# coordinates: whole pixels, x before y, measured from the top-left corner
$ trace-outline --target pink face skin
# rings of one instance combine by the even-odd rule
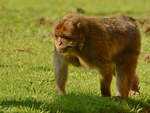
[[[58,50],[62,48],[63,43],[61,37],[58,37],[58,38],[55,44],[57,49],[58,49]]]
[[[67,50],[67,41],[64,39],[60,37],[56,37],[58,38],[55,40],[55,45],[58,52],[63,53]]]

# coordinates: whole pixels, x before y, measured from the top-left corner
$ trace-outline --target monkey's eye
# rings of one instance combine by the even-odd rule
[[[73,39],[69,36],[63,36],[61,37],[67,40],[71,40]]]
[[[55,35],[55,38],[58,38],[60,36]]]

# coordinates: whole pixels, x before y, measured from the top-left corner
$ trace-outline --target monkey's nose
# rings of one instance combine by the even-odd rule
[[[58,37],[57,43],[59,47],[60,46],[63,44],[62,41],[61,37]]]

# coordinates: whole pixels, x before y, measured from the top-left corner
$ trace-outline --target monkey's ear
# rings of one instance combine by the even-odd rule
[[[77,22],[76,25],[77,30],[78,29],[80,33],[87,33],[88,30],[86,25],[84,24],[82,23],[84,22]]]
[[[79,21],[77,24],[77,28],[80,28],[81,27],[81,23]]]

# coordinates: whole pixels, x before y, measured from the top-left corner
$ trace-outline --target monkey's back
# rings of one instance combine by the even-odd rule
[[[119,47],[117,48],[121,48],[121,46],[125,46],[123,47],[127,49],[129,48],[128,52],[129,51],[134,51],[138,53],[140,52],[141,40],[140,32],[137,26],[134,21],[124,18],[123,18],[117,17],[119,18],[105,18],[101,19],[101,22],[104,26],[108,35],[108,37],[114,46],[115,45]]]
[[[112,60],[112,58],[116,57],[120,54],[122,54],[125,52],[139,55],[140,51],[141,43],[141,38],[139,30],[136,24],[131,20],[118,17],[113,17],[115,18],[87,18],[90,20],[89,25],[93,25],[92,26],[92,27],[90,26],[91,30],[88,39],[89,40],[87,45],[88,50],[85,54],[91,55],[92,59],[99,59],[97,58],[108,61]],[[90,61],[91,61],[90,57],[89,60]],[[83,50],[86,51],[87,49]],[[93,61],[95,60],[91,60]],[[95,62],[96,64],[96,61]]]

